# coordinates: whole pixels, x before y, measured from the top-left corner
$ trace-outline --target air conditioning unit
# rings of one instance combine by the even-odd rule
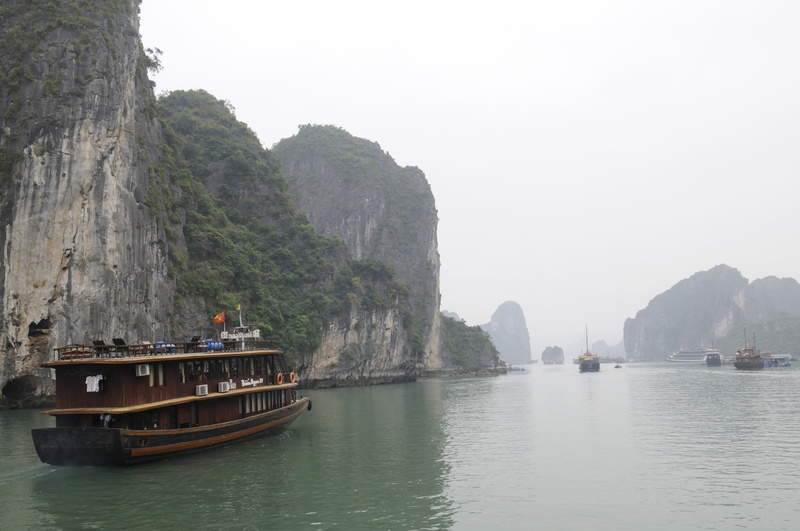
[[[196,386],[196,395],[199,396],[203,396],[208,395],[209,391],[208,388],[208,384],[202,384]]]
[[[148,364],[140,364],[135,366],[135,370],[137,378],[138,377],[149,376],[150,374],[150,365]]]
[[[230,389],[230,383],[228,382],[219,382],[218,387],[218,392],[223,393],[228,392]]]

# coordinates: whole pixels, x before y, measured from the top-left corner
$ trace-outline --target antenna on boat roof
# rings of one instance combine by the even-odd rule
[[[244,326],[242,320],[241,304],[239,302],[237,305],[237,310],[239,313],[240,328]]]

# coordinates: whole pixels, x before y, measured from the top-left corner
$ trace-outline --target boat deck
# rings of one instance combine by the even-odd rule
[[[216,356],[239,355],[243,352],[252,351],[260,351],[282,353],[282,350],[274,340],[251,340],[226,340],[217,342],[195,341],[172,343],[154,343],[144,342],[139,344],[107,345],[72,345],[55,349],[56,353],[56,360],[43,364],[43,366],[54,366],[77,362],[84,363],[88,361],[95,363],[139,363],[155,356],[176,359],[185,359],[196,358],[200,355]]]

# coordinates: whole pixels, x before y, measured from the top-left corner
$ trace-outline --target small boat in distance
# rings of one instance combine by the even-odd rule
[[[599,356],[590,353],[588,346],[588,325],[586,331],[586,351],[578,357],[579,371],[582,372],[600,372],[600,360]]]
[[[780,354],[762,353],[761,355],[764,362],[764,368],[791,367],[790,358],[791,360],[791,354]]]
[[[717,367],[721,366],[722,362],[721,356],[718,351],[713,351],[706,354],[705,360],[707,367]]]
[[[714,354],[719,355],[719,351],[716,349],[701,349],[682,349],[670,355],[666,358],[667,362],[704,362],[709,354]]]
[[[261,340],[259,331],[241,325],[231,333],[224,333],[219,341],[196,338],[185,342],[127,344],[123,338],[116,338],[110,346],[99,340],[93,345],[72,345],[56,349],[56,359],[42,365],[55,371],[56,408],[43,413],[55,416],[55,427],[32,429],[34,445],[41,461],[53,465],[131,465],[234,444],[261,436],[280,433],[306,409],[311,409],[311,399],[296,397],[296,375],[287,366],[283,351],[275,342]]]

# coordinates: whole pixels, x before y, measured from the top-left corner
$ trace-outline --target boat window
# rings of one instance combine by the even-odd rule
[[[240,358],[236,357],[231,359],[231,377],[234,378],[238,378],[240,372],[239,367],[239,362]]]
[[[243,359],[242,376],[245,377],[249,377],[253,375],[252,371],[251,362],[252,362],[251,358],[247,357]]]
[[[186,383],[187,379],[186,371],[186,367],[184,362],[179,362],[178,365],[179,379],[180,383]]]
[[[165,385],[164,376],[164,370],[163,363],[159,363],[158,365],[157,363],[158,373],[158,384],[159,386],[163,386]]]
[[[223,362],[223,377],[225,378],[229,378],[231,377],[230,366],[230,360],[228,359],[224,359]]]
[[[265,360],[264,356],[258,356],[255,358],[256,364],[256,369],[255,373],[258,375],[262,375],[266,373],[265,366]]]
[[[155,371],[150,369],[149,374],[149,385],[150,387],[154,387],[155,383]],[[151,368],[152,369],[152,365]]]

